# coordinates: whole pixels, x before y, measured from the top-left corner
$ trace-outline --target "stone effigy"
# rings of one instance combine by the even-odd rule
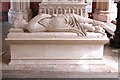
[[[18,23],[22,24],[17,26],[19,26],[19,29],[21,27],[21,28],[26,29],[30,32],[73,32],[79,34],[77,35],[81,35],[86,36],[87,35],[86,31],[91,32],[101,33],[103,34],[105,33],[104,29],[100,26],[101,25],[97,23],[99,22],[97,21],[90,19],[74,14],[65,14],[53,15],[45,14],[42,14],[38,15],[35,17],[26,25],[26,23],[24,19],[22,20],[21,21],[22,17],[22,16],[17,17],[21,19],[16,19],[14,22],[15,23],[20,24]],[[21,26],[22,26],[23,23],[23,27],[22,28]],[[17,21],[19,20],[19,22]],[[27,26],[24,26],[25,25]]]
[[[14,17],[13,23],[13,27],[16,28],[20,28],[24,29],[24,28],[28,23],[23,17],[23,13],[19,12],[20,13],[16,13]]]
[[[57,65],[58,64],[65,64],[69,66],[69,64],[79,64],[83,61],[80,60],[86,61],[87,59],[88,61],[93,60],[102,60],[103,56],[104,48],[104,44],[109,41],[103,29],[107,30],[106,27],[107,27],[104,23],[90,19],[83,17],[82,17],[85,10],[85,8],[86,4],[80,4],[74,3],[68,4],[70,3],[66,3],[62,5],[58,3],[54,3],[54,4],[47,5],[47,7],[42,5],[41,7],[40,5],[39,12],[40,12],[38,15],[28,22],[26,22],[22,16],[17,16],[14,22],[14,27],[10,29],[8,34],[6,40],[10,45],[11,61],[9,65],[13,65],[16,69],[16,64],[24,65],[24,67],[26,63],[28,66],[32,64],[49,64],[49,65],[53,64]],[[41,9],[45,10],[44,14],[41,14]],[[50,11],[54,12],[52,14],[48,14],[52,12]],[[71,14],[75,13],[79,15]],[[94,64],[94,63],[95,62],[91,63]],[[51,9],[52,6],[52,11]]]

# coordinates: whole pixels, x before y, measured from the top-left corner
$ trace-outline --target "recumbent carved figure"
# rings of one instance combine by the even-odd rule
[[[73,32],[79,34],[77,35],[81,35],[86,36],[88,34],[86,33],[87,31],[92,32],[100,33],[104,34],[105,32],[105,31],[101,26],[102,22],[101,22],[94,20],[84,17],[74,14],[63,14],[55,15],[43,14],[39,14],[35,17],[30,21],[29,21],[27,25],[25,23],[25,26],[21,28],[26,29],[30,32]]]

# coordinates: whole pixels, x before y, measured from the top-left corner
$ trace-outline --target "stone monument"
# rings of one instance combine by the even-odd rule
[[[64,13],[63,15],[57,14],[55,15],[58,15],[54,17],[52,14],[53,19],[52,19],[50,14],[45,14],[45,16],[41,14],[39,14],[31,20],[30,20],[26,26],[23,27],[29,31],[25,31],[22,26],[22,28],[11,28],[7,36],[6,40],[10,45],[11,56],[11,60],[10,64],[42,64],[40,63],[47,64],[60,64],[65,62],[65,64],[69,64],[69,63],[73,62],[73,64],[77,64],[75,63],[80,61],[78,60],[100,60],[103,58],[104,44],[109,41],[106,35],[106,34],[99,33],[88,31],[87,30],[93,24],[98,26],[98,25],[102,26],[105,30],[106,26],[104,23],[96,21],[83,17],[82,18],[79,14],[79,17],[71,16],[66,16],[68,15]],[[85,35],[80,35],[78,36],[77,34],[70,31],[64,31],[65,28],[69,30],[69,28],[73,28],[71,29],[74,30],[74,28],[83,32],[85,31]],[[48,25],[52,31],[50,31],[49,32],[48,27],[45,26]],[[58,29],[57,31],[55,31],[56,27]],[[54,24],[54,22],[58,24],[59,25]],[[81,24],[81,26],[78,26],[78,24]],[[97,26],[96,30],[98,28],[99,31],[99,28]],[[66,24],[62,23],[64,22],[68,24]],[[61,28],[63,30],[59,31]],[[87,23],[91,23],[92,24],[87,24]],[[31,31],[31,30],[35,30],[36,31]],[[59,22],[55,22],[55,20],[57,21]],[[49,26],[51,23],[51,27]],[[66,26],[69,25],[71,26]],[[49,61],[51,60],[52,62]],[[44,20],[45,18],[45,22]],[[77,26],[76,24],[77,22]],[[47,32],[46,30],[47,28]]]

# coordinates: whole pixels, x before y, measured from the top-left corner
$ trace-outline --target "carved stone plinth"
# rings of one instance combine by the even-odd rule
[[[36,61],[43,60],[72,60],[91,59],[91,60],[102,59],[103,57],[104,45],[107,41],[108,43],[108,39],[105,35],[98,33],[88,33],[87,32],[88,36],[79,36],[75,33],[65,32],[49,32],[31,33],[25,33],[20,30],[17,29],[18,32],[11,30],[13,32],[10,32],[7,36],[6,40],[9,44],[10,42],[11,56],[11,60],[21,60],[21,62],[24,62],[24,60],[38,60]]]

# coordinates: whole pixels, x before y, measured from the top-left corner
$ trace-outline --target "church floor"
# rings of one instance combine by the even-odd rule
[[[79,60],[79,63],[73,64],[71,63],[73,62],[69,62],[69,64],[65,64],[68,63],[63,60],[64,63],[62,64],[39,64],[19,65],[13,64],[15,65],[6,65],[9,61],[9,59],[10,55],[6,52],[7,53],[3,55],[3,70],[2,74],[3,78],[118,78],[118,53],[119,53],[118,49],[110,48],[109,45],[105,45],[104,56],[103,60]],[[42,62],[40,63],[46,63],[44,62],[40,61]],[[50,63],[50,61],[45,61],[48,62]],[[52,63],[52,60],[51,61]]]

